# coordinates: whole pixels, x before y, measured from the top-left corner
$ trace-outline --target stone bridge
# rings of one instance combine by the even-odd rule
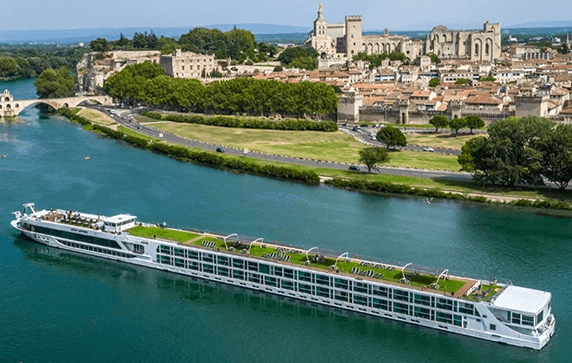
[[[30,105],[39,104],[46,104],[56,109],[63,107],[67,107],[71,108],[76,107],[81,103],[85,101],[95,101],[103,105],[113,105],[113,99],[109,96],[79,96],[63,98],[34,99],[22,100],[15,100],[9,91],[5,89],[4,93],[0,93],[0,117],[13,117],[19,115],[19,113]]]

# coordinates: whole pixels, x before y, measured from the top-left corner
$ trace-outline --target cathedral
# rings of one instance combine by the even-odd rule
[[[424,40],[413,40],[406,36],[389,34],[387,28],[382,35],[363,35],[362,30],[362,16],[346,16],[344,23],[328,23],[324,17],[321,3],[319,3],[318,18],[314,22],[314,27],[305,43],[306,46],[316,49],[322,60],[340,60],[350,59],[358,53],[377,54],[385,52],[402,52],[412,61],[418,57],[429,54],[435,54],[441,59],[464,59],[474,61],[493,61],[499,58],[501,54],[501,28],[500,23],[485,23],[482,30],[473,31],[457,30],[452,31],[443,26],[435,26]]]

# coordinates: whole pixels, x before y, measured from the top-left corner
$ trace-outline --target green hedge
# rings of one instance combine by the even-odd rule
[[[326,180],[325,183],[339,188],[387,193],[402,194],[430,197],[454,200],[461,200],[484,203],[492,201],[483,196],[471,196],[464,194],[451,193],[442,191],[437,189],[427,189],[411,187],[407,185],[376,181],[351,180],[347,179],[335,178],[330,180]],[[504,204],[529,207],[564,210],[572,210],[572,204],[555,200],[534,200],[520,199],[518,200],[509,202]]]
[[[276,178],[300,181],[311,184],[320,184],[319,175],[313,171],[301,171],[288,167],[273,165],[260,165],[254,162],[231,158],[207,152],[191,150],[183,146],[169,145],[159,142],[149,142],[145,139],[139,137],[128,135],[120,131],[116,131],[104,126],[92,123],[87,119],[81,116],[77,116],[73,110],[65,109],[59,109],[58,114],[68,117],[72,121],[77,122],[83,125],[89,125],[91,129],[112,138],[124,141],[137,147],[179,159],[188,160],[203,164],[244,172],[262,175]]]
[[[316,131],[333,132],[338,131],[337,123],[330,121],[319,121],[319,122],[307,120],[291,120],[275,121],[227,116],[182,115],[176,114],[164,114],[157,112],[148,111],[141,115],[158,120],[197,124],[213,126],[240,128],[263,129],[285,130],[304,131]]]

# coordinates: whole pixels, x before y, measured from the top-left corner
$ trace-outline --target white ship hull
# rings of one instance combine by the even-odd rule
[[[550,311],[542,326],[538,325],[538,333],[533,335],[523,334],[497,319],[490,309],[490,303],[478,302],[471,302],[474,307],[476,316],[468,316],[458,313],[462,318],[462,325],[436,321],[434,304],[431,309],[432,313],[425,318],[417,316],[412,312],[419,307],[411,301],[408,315],[391,309],[373,307],[371,301],[376,299],[376,295],[367,295],[367,304],[359,304],[354,301],[341,301],[335,298],[334,278],[340,278],[335,273],[325,272],[319,274],[330,277],[331,285],[327,287],[332,291],[328,297],[318,296],[316,290],[320,288],[316,283],[312,289],[313,295],[295,290],[301,283],[292,278],[293,289],[284,289],[280,280],[289,280],[284,277],[272,278],[279,281],[268,284],[266,280],[267,276],[259,273],[259,281],[250,281],[246,276],[251,275],[245,266],[250,260],[260,263],[262,259],[245,256],[238,256],[246,262],[243,271],[243,278],[234,278],[233,273],[236,269],[229,264],[222,268],[231,271],[225,276],[218,274],[220,268],[217,263],[219,256],[229,257],[228,253],[189,246],[182,246],[176,243],[115,234],[109,237],[119,243],[121,250],[114,250],[107,248],[94,247],[80,241],[58,237],[21,228],[18,219],[11,222],[12,226],[34,241],[48,246],[83,254],[132,264],[207,280],[251,289],[355,312],[417,325],[509,345],[539,350],[547,344],[555,331],[555,319]],[[171,264],[160,263],[157,252],[162,247],[174,249],[185,250],[185,257],[192,252],[205,253],[213,257],[214,263],[196,262],[191,259],[170,258]],[[125,248],[126,244],[141,244],[145,249],[145,253],[135,253]],[[271,272],[282,267],[279,263],[272,261],[264,261],[264,265],[271,265]],[[391,300],[391,293],[389,293],[390,306],[404,305],[395,299]],[[184,260],[181,267],[172,263],[175,259]],[[291,269],[301,271],[309,271],[301,266]],[[352,284],[363,280],[343,277],[347,280],[353,280]],[[411,300],[417,291],[411,291]],[[464,302],[459,299],[450,299],[455,301]],[[495,330],[488,329],[495,325]],[[197,266],[196,270],[190,266]]]

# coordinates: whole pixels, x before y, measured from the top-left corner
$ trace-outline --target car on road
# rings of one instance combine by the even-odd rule
[[[356,126],[355,125],[352,129],[352,131],[358,131],[358,127]]]
[[[425,147],[423,150],[427,152],[434,152],[434,149],[430,147]]]
[[[217,149],[216,147],[216,152],[223,153],[225,153],[225,150],[223,148],[219,147]]]
[[[142,126],[138,125],[137,128],[138,129],[142,129]]]
[[[347,169],[350,171],[361,171],[361,168],[358,166],[352,165]]]

